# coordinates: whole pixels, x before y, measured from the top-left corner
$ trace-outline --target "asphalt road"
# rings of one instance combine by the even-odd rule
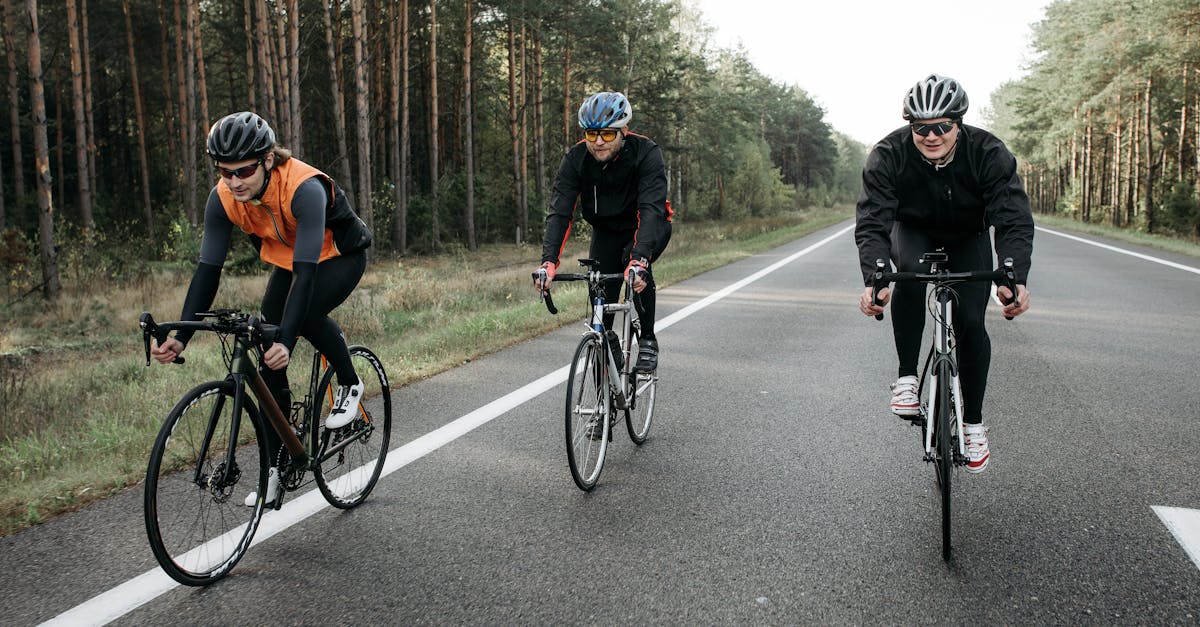
[[[890,327],[856,311],[859,279],[852,235],[843,224],[662,290],[659,406],[648,443],[636,448],[620,428],[598,487],[586,495],[571,483],[563,448],[561,383],[501,412],[476,412],[477,426],[437,447],[416,440],[559,369],[568,361],[581,327],[572,326],[395,391],[398,420],[392,437],[407,461],[381,480],[368,502],[351,512],[320,508],[307,518],[296,513],[307,499],[293,493],[283,511],[266,514],[288,524],[253,548],[227,579],[206,589],[165,586],[144,538],[140,491],[136,489],[0,541],[0,622],[33,625],[57,617],[121,624],[467,624],[1194,623],[1200,616],[1200,569],[1151,508],[1158,505],[1200,509],[1199,274],[1040,231],[1036,237],[1031,312],[1011,323],[989,312],[994,361],[985,412],[992,442],[993,464],[982,476],[955,476],[954,559],[943,563],[932,469],[921,461],[916,429],[886,413],[887,387],[896,374]],[[701,308],[684,309],[791,256],[786,263]],[[1197,269],[1196,259],[1119,246]],[[560,308],[581,315],[583,303],[559,302]]]

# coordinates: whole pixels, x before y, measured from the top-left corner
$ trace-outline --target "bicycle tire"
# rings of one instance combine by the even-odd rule
[[[574,483],[583,491],[590,491],[595,487],[603,467],[611,431],[609,427],[611,406],[608,372],[604,354],[605,347],[599,336],[589,333],[580,342],[574,354],[567,383],[565,410],[565,435],[568,463]]]
[[[941,503],[942,555],[944,561],[949,561],[952,550],[951,528],[952,524],[952,497],[951,493],[952,473],[954,465],[954,451],[952,445],[951,430],[955,420],[950,389],[952,383],[951,370],[945,362],[938,365],[938,384],[936,392],[938,396],[938,407],[936,421],[937,459],[937,472]]]
[[[186,393],[169,413],[157,437],[148,462],[144,494],[144,517],[149,543],[158,563],[172,579],[187,586],[206,586],[226,576],[248,550],[264,509],[263,499],[259,498],[253,507],[245,507],[243,498],[247,492],[265,493],[269,458],[263,449],[263,427],[256,408],[246,394],[240,414],[233,416],[235,382],[228,380],[203,383]],[[231,473],[227,472],[226,459],[231,445],[235,448]],[[237,442],[231,442],[233,421],[238,427]]]
[[[332,407],[335,371],[326,367],[319,384],[313,410],[317,424],[310,431],[313,437],[311,450],[315,451],[314,478],[321,493],[330,504],[341,509],[350,509],[365,501],[380,477],[389,447],[392,422],[392,400],[386,372],[377,356],[365,346],[349,346],[351,361],[358,376],[365,386],[357,417],[347,427],[328,431],[324,425],[324,419]]]
[[[657,372],[645,373],[636,373],[632,371],[632,367],[628,365],[629,375],[632,384],[630,409],[624,410],[627,430],[632,441],[639,446],[646,441],[652,421],[655,406],[657,382],[658,378]],[[631,351],[625,363],[636,362],[639,348],[640,332],[639,325],[635,322],[632,326],[633,339],[631,343]]]

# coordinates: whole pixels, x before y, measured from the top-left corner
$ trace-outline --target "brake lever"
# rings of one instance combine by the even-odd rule
[[[548,288],[547,274],[545,268],[540,268],[531,274],[533,279],[540,282],[546,288],[539,288],[539,293],[546,306],[548,311],[553,315],[557,315],[558,311],[554,304]]]
[[[882,279],[884,270],[886,266],[884,260],[876,259],[876,270],[873,276],[872,287],[872,304],[876,306],[883,306],[884,304],[878,297],[878,284]],[[876,321],[881,321],[885,318],[883,312],[875,315]]]

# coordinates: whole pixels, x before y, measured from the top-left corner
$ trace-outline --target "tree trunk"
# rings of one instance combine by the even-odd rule
[[[539,35],[534,42],[534,134],[536,199],[539,208],[546,206],[545,140],[543,111],[543,85],[542,50],[541,38]]]
[[[1124,154],[1122,150],[1123,134],[1123,126],[1121,100],[1120,93],[1117,97],[1116,116],[1114,138],[1114,157],[1111,175],[1112,179],[1111,187],[1112,191],[1112,225],[1118,227],[1122,225],[1122,200],[1123,196],[1122,179],[1122,161]]]
[[[33,122],[37,199],[39,210],[39,244],[43,283],[41,287],[46,300],[56,301],[60,295],[61,287],[59,280],[55,247],[51,187],[52,179],[49,166],[49,154],[40,43],[37,0],[25,0],[25,7],[30,28],[28,36],[28,59],[31,84],[31,103]]]
[[[520,230],[523,235],[523,240],[529,238],[528,211],[528,143],[527,134],[528,86],[527,56],[528,40],[526,26],[522,21],[520,40],[520,121],[518,127],[520,151],[520,180],[519,184],[520,196],[519,206],[520,210]]]
[[[400,153],[399,162],[400,172],[397,187],[397,210],[395,237],[398,241],[400,254],[407,254],[407,213],[410,149],[409,82],[409,41],[410,29],[408,0],[399,0],[400,17],[400,35],[401,57],[399,65],[401,74],[400,94],[401,98],[400,111]]]
[[[140,170],[139,182],[141,187],[144,210],[145,227],[148,235],[152,238],[154,233],[153,213],[150,192],[150,180],[146,142],[146,123],[138,73],[138,65],[135,53],[136,49],[130,9],[130,0],[122,0],[122,10],[124,15],[127,38],[127,43],[130,66],[130,80],[134,99]]]
[[[464,154],[466,177],[466,200],[464,210],[464,223],[467,234],[467,242],[468,250],[475,251],[477,246],[475,227],[474,162],[473,122],[473,101],[471,65],[473,50],[473,15],[472,10],[473,0],[465,0],[465,13],[464,80],[463,106],[464,110]]]
[[[298,0],[288,0],[287,6],[288,18],[288,41],[290,64],[290,96],[289,100],[291,124],[291,149],[298,154],[303,154],[303,143],[301,111],[301,92],[299,68],[300,64],[300,52],[299,29],[300,15]]]
[[[1090,222],[1092,203],[1092,183],[1091,179],[1092,169],[1092,153],[1093,149],[1092,140],[1093,136],[1091,120],[1091,111],[1087,115],[1084,133],[1084,143],[1082,165],[1080,181],[1080,217],[1084,223]]]
[[[338,169],[338,178],[352,204],[356,204],[354,189],[349,160],[346,133],[346,117],[342,90],[340,57],[337,53],[337,40],[334,35],[333,22],[329,0],[323,0],[323,10],[326,44],[326,55],[330,68],[331,90],[333,109],[333,119],[338,151],[336,162]],[[339,0],[333,0],[340,7]]]
[[[193,3],[189,6],[193,12],[194,39],[197,79],[197,85],[199,92],[199,105],[200,109],[197,130],[197,139],[206,138],[208,130],[214,121],[210,116],[207,86],[207,76],[203,48],[201,23],[199,11],[199,3]],[[195,149],[203,149],[196,145]]]
[[[260,92],[262,96],[261,113],[272,124],[278,124],[276,93],[274,87],[275,82],[274,77],[273,65],[270,53],[270,43],[271,39],[269,34],[270,14],[266,0],[255,0],[256,5],[255,30],[254,44],[257,48],[258,68],[262,70]]]
[[[571,100],[570,93],[571,49],[569,34],[567,34],[565,46],[563,72],[563,105],[562,110],[563,128],[562,147],[565,151],[571,144],[571,121],[570,108]]]
[[[352,40],[353,38],[356,96],[356,132],[358,163],[358,207],[360,216],[364,221],[369,231],[373,233],[373,207],[371,191],[370,119],[369,104],[369,88],[367,77],[365,50],[367,35],[364,12],[364,0],[351,0],[352,14]]]
[[[521,204],[522,195],[520,189],[521,176],[517,108],[516,75],[517,60],[516,53],[516,38],[513,17],[509,15],[508,26],[508,44],[509,86],[508,93],[509,97],[508,118],[510,134],[512,165],[512,176],[514,212],[514,225],[517,245],[523,243],[525,234],[522,228],[522,217],[525,212]]]
[[[88,189],[94,194],[97,189],[96,159],[97,149],[95,134],[92,73],[91,68],[91,50],[88,20],[87,0],[79,0],[80,4],[81,34],[81,48],[83,67],[85,118],[85,125],[87,144],[88,180],[89,184]]]
[[[403,247],[399,213],[400,199],[400,120],[400,45],[401,29],[400,3],[391,3],[389,7],[390,13],[388,21],[388,40],[389,90],[390,96],[389,100],[388,115],[390,168],[389,177],[392,182],[393,195],[396,206],[392,221],[391,235],[393,251],[403,254]]]
[[[179,69],[181,78],[180,89],[183,117],[181,122],[185,132],[183,136],[183,157],[185,176],[185,190],[187,195],[183,205],[190,222],[195,228],[201,224],[197,202],[198,188],[198,179],[196,170],[198,149],[195,106],[196,96],[194,34],[196,28],[193,11],[189,7],[185,12],[183,32],[176,38],[180,48],[176,55],[183,54],[184,63]],[[175,5],[179,11],[180,3],[187,0],[181,0]]]
[[[169,24],[164,0],[157,0],[157,5],[160,28],[161,41],[160,50],[160,66],[163,84],[163,91],[165,107],[164,115],[167,125],[167,143],[168,153],[165,157],[165,162],[172,164],[179,162],[180,148],[175,124],[177,117],[176,112],[178,107],[174,100],[171,72],[171,66],[168,60],[170,51],[169,36],[171,28]]]
[[[1179,137],[1177,153],[1177,161],[1178,165],[1177,180],[1180,184],[1184,182],[1186,169],[1185,162],[1185,157],[1188,122],[1188,108],[1189,104],[1185,96],[1180,103],[1180,114]],[[1189,94],[1189,65],[1186,61],[1183,66],[1182,94]]]
[[[244,20],[244,37],[246,44],[246,59],[245,64],[247,92],[247,97],[250,111],[257,111],[257,98],[255,66],[256,66],[255,58],[254,23],[251,0],[243,0]],[[212,119],[207,121],[211,123]]]
[[[12,159],[14,187],[18,207],[23,205],[26,194],[23,159],[20,137],[20,112],[19,77],[17,68],[16,21],[15,11],[11,0],[3,0],[5,38],[5,53],[8,69],[8,94],[10,119]]]
[[[57,172],[62,173],[66,171],[66,159],[64,154],[65,146],[65,129],[66,125],[64,120],[63,105],[65,99],[60,70],[56,70],[54,90],[56,110],[55,114],[56,142],[56,156]],[[56,197],[60,199],[65,198],[65,176],[54,177],[57,183],[57,193]]]
[[[1153,148],[1152,113],[1152,93],[1153,77],[1146,80],[1144,111],[1145,133],[1144,141],[1145,149],[1146,173],[1145,185],[1143,186],[1144,200],[1144,208],[1146,219],[1147,233],[1153,233],[1156,228],[1156,213],[1153,203],[1153,185],[1154,179]]]
[[[83,84],[82,57],[80,47],[79,21],[77,11],[76,0],[66,0],[66,11],[70,53],[70,68],[72,79],[72,99],[74,110],[75,146],[77,172],[78,208],[85,240],[89,245],[94,234],[94,221],[91,208],[91,191],[89,183],[85,103]]]
[[[438,100],[436,31],[437,31],[436,0],[430,0],[430,108],[429,112],[430,126],[430,171],[431,201],[430,205],[432,236],[432,248],[436,253],[440,248],[440,232],[438,198],[439,177],[438,164],[439,157],[438,138],[439,105]]]

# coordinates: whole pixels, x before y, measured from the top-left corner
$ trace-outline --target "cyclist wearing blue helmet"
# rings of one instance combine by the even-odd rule
[[[667,200],[667,177],[661,149],[651,139],[627,131],[633,112],[628,99],[621,92],[599,92],[586,99],[578,111],[578,121],[585,138],[572,147],[563,158],[552,191],[541,260],[549,280],[553,279],[573,223],[575,206],[579,205],[583,218],[593,227],[589,257],[598,261],[601,273],[615,273],[635,269],[639,270],[632,286],[640,296],[635,302],[642,327],[642,340],[634,371],[649,372],[657,369],[658,345],[654,331],[655,289],[651,266],[661,255],[670,240],[672,211]],[[619,296],[620,284],[608,283],[606,299],[614,303]],[[610,327],[613,319],[611,315],[605,317],[605,326]],[[536,287],[549,289],[549,283]]]
[[[910,123],[888,135],[873,147],[863,171],[862,188],[857,207],[856,240],[866,286],[860,298],[860,310],[871,317],[884,311],[871,300],[871,279],[877,259],[891,259],[899,272],[929,271],[917,262],[922,254],[944,246],[952,272],[994,269],[989,231],[994,228],[996,258],[1013,258],[1017,287],[1016,301],[1002,310],[1009,318],[1027,311],[1031,301],[1026,286],[1031,260],[1034,226],[1028,198],[1017,172],[1016,159],[999,138],[982,129],[962,124],[969,100],[961,85],[952,78],[933,74],[914,85],[905,96],[903,118]],[[990,289],[985,282],[957,284],[958,299],[953,322],[963,398],[964,442],[968,458],[967,472],[983,472],[990,459],[989,443],[982,422],[982,408],[991,356],[990,340],[983,323]],[[894,339],[899,359],[899,377],[892,387],[891,412],[901,416],[919,415],[917,367],[925,318],[925,285],[917,283],[898,283],[893,290],[880,290],[880,300],[891,303]],[[1003,301],[1013,297],[1007,287],[996,288]]]

